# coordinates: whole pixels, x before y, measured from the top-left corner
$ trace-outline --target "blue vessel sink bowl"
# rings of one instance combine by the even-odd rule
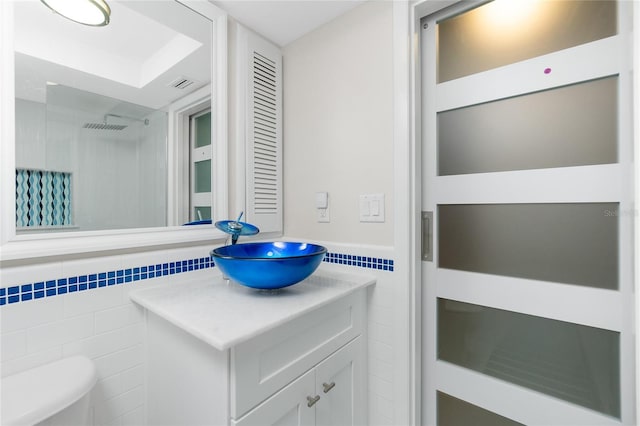
[[[282,288],[296,284],[311,275],[321,263],[327,251],[325,247],[315,244],[296,242],[257,242],[223,246],[212,250],[210,254],[212,260],[225,276],[233,281],[252,288],[269,290]]]

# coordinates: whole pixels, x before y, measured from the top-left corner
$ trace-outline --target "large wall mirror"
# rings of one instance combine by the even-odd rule
[[[172,104],[211,83],[212,22],[175,1],[111,1],[111,23],[103,28],[80,25],[52,12],[39,1],[21,1],[14,4],[16,189],[16,233],[85,231],[159,227],[180,224],[168,222],[168,141],[168,112]],[[210,106],[202,105],[203,122],[192,128],[201,132],[197,142],[211,151]],[[211,160],[195,163],[195,191],[210,188]],[[200,219],[210,218],[211,200],[196,210]],[[174,142],[188,144],[188,140]]]
[[[14,78],[5,76],[0,83],[0,90],[15,95],[13,104],[3,97],[2,119],[9,117],[14,125],[2,128],[2,147],[3,165],[2,259],[29,257],[23,244],[21,250],[8,250],[17,243],[40,241],[52,247],[76,237],[117,236],[136,234],[137,245],[194,241],[193,231],[188,237],[184,223],[209,219],[225,206],[213,206],[213,192],[224,184],[215,182],[221,147],[215,140],[226,133],[226,123],[218,124],[216,112],[226,106],[226,13],[205,0],[109,1],[112,16],[109,25],[102,27],[83,26],[54,13],[38,0],[23,0],[1,5],[3,69],[13,66]],[[102,249],[120,248],[112,237],[110,243],[96,245]],[[142,234],[164,233],[150,238],[148,243],[140,242]],[[84,243],[76,242],[76,248],[60,252],[78,252]],[[223,77],[217,75],[216,68],[225,70]],[[14,219],[7,214],[15,206]],[[212,102],[211,94],[222,91]]]

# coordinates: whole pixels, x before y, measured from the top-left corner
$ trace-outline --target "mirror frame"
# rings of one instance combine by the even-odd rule
[[[99,231],[86,231],[30,235],[17,235],[15,220],[15,103],[14,18],[12,1],[0,1],[0,213],[0,262],[70,255],[152,249],[156,247],[200,243],[226,239],[227,235],[218,230],[212,225],[203,225],[183,227],[177,226]],[[214,221],[226,217],[228,212],[227,115],[227,13],[206,0],[174,0],[211,21],[213,41],[211,91],[217,95],[211,98],[212,120],[212,141],[216,157],[212,182],[215,193],[212,210]],[[168,143],[168,209],[174,208],[171,203],[175,202],[175,175],[177,165],[173,159],[178,143]],[[173,135],[175,131],[170,124],[168,131]]]

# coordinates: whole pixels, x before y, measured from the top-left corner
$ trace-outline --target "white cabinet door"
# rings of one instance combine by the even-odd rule
[[[311,426],[315,424],[315,406],[309,407],[307,397],[315,398],[315,371],[311,370],[287,386],[243,417],[236,421],[231,421],[234,426]]]
[[[364,424],[365,390],[364,381],[364,366],[362,352],[362,336],[354,340],[319,364],[316,368],[316,393],[321,398],[316,405],[316,425],[321,426],[327,426],[331,425],[340,426],[360,425]]]
[[[363,337],[358,337],[328,357],[315,367],[238,420],[231,423],[235,426],[296,426],[300,425],[339,426],[364,425],[366,417],[366,394]]]

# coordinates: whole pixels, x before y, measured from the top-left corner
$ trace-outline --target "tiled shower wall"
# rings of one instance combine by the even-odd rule
[[[129,126],[121,131],[111,131],[84,129],[83,124],[87,122],[101,122],[104,116],[89,105],[79,105],[73,110],[21,99],[16,99],[16,166],[20,169],[63,172],[70,177],[70,194],[71,222],[62,225],[72,225],[79,230],[119,229],[160,226],[166,224],[166,151],[164,147],[166,139],[166,113],[157,111],[149,115],[149,125],[121,120]]]
[[[98,382],[92,393],[91,419],[93,425],[145,425],[144,324],[143,310],[128,300],[130,290],[166,283],[179,284],[181,279],[197,276],[207,279],[213,273],[207,257],[212,245],[200,247],[37,264],[27,266],[3,267],[0,271],[0,290],[4,290],[4,304],[0,306],[0,372],[3,377],[75,354],[85,355],[95,362],[98,372]],[[392,249],[324,244],[330,249],[321,268],[340,269],[350,273],[362,273],[375,276],[378,284],[369,292],[368,354],[369,425],[393,424],[393,314],[394,261]],[[6,295],[8,289],[17,287],[19,298]],[[54,280],[55,294],[45,284]],[[36,290],[35,283],[44,283],[44,289]],[[104,285],[100,286],[103,271],[105,275]],[[92,276],[96,276],[95,285],[91,286]],[[36,296],[41,290],[44,296]]]

